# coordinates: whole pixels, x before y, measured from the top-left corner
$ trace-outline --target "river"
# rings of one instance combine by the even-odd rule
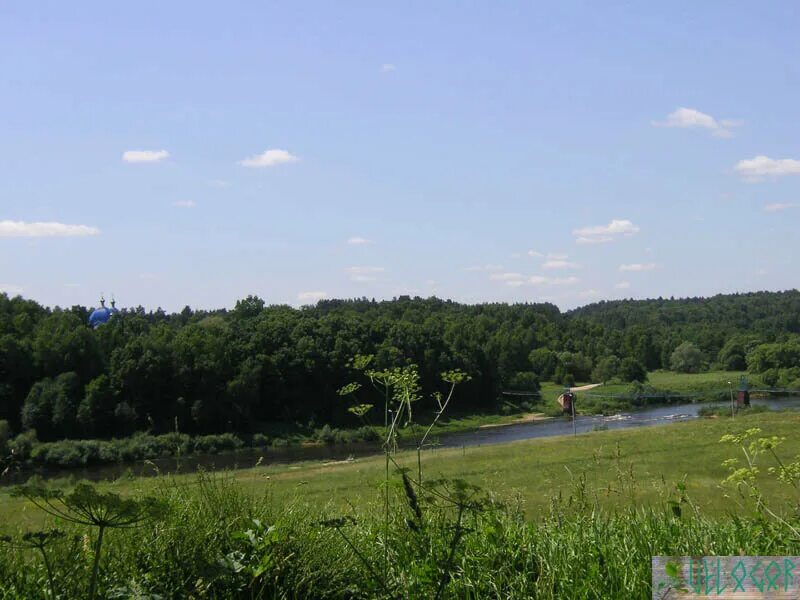
[[[356,443],[260,449],[248,449],[216,455],[193,455],[181,458],[169,457],[134,463],[106,465],[72,469],[38,469],[34,472],[45,479],[70,476],[95,481],[114,479],[124,475],[149,476],[168,473],[189,473],[201,468],[209,470],[248,468],[258,464],[286,464],[307,461],[336,461],[378,454],[381,447],[374,443]],[[573,434],[573,422],[567,417],[484,428],[438,436],[438,446],[446,448],[499,444],[520,440]],[[577,416],[574,429],[579,434],[601,429],[623,429],[657,425],[696,419],[701,408],[718,406],[729,407],[729,403],[692,403],[661,406],[609,416]],[[784,397],[771,399],[753,399],[751,404],[766,406],[772,410],[800,410],[800,397]],[[0,486],[21,483],[32,475],[29,471],[11,474],[0,480]]]

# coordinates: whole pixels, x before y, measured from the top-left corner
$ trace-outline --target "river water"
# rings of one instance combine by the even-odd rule
[[[248,468],[258,464],[283,464],[307,461],[337,461],[380,453],[380,446],[374,443],[356,443],[313,446],[292,446],[284,448],[248,449],[217,455],[193,455],[181,458],[170,457],[132,463],[96,466],[72,469],[39,469],[34,472],[46,479],[72,476],[93,481],[115,479],[126,474],[145,476],[168,473],[191,473],[200,468],[212,470]],[[451,448],[498,444],[520,440],[573,434],[573,422],[568,418],[557,418],[548,420],[485,428],[438,436],[438,447]],[[574,429],[579,434],[601,429],[623,429],[657,425],[696,419],[701,407],[730,407],[729,403],[693,403],[661,406],[609,416],[577,416]],[[768,399],[753,399],[751,404],[766,406],[773,410],[800,410],[800,396]],[[0,486],[21,483],[33,474],[28,471],[8,475],[0,480]]]

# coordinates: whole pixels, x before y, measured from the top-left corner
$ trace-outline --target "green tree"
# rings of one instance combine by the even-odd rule
[[[697,346],[692,343],[687,341],[679,345],[672,353],[670,357],[670,366],[672,370],[685,373],[697,373],[703,368],[704,362],[704,356],[701,350]]]
[[[541,380],[549,380],[554,376],[556,368],[558,364],[558,358],[555,352],[547,348],[537,348],[529,353],[529,360],[532,370],[538,375]]]
[[[631,382],[635,381],[644,382],[648,379],[646,367],[639,361],[630,357],[626,357],[621,361],[618,372],[618,377],[625,382]]]
[[[611,355],[600,359],[593,370],[591,378],[593,382],[605,382],[617,377],[620,369],[620,361],[618,357]]]
[[[98,436],[115,432],[114,413],[116,402],[115,394],[109,377],[104,374],[94,379],[85,386],[84,395],[77,409],[77,420],[85,436]]]

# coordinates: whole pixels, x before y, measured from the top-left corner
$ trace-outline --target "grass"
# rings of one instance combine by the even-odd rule
[[[800,425],[800,413],[761,413],[743,417],[735,422],[719,419],[705,419],[648,428],[594,432],[580,435],[528,440],[492,446],[433,450],[425,454],[425,472],[428,477],[459,477],[509,498],[517,496],[523,501],[527,518],[535,519],[546,510],[553,495],[568,494],[582,473],[593,490],[607,490],[624,470],[638,483],[634,498],[638,502],[655,502],[663,495],[665,488],[686,477],[697,506],[708,514],[721,515],[732,509],[731,503],[721,491],[720,482],[727,474],[721,463],[732,455],[730,448],[718,442],[722,434],[750,427],[760,427],[768,434],[788,437],[783,451],[792,456],[800,453],[800,440],[795,433]],[[356,505],[366,506],[377,499],[377,490],[382,478],[383,456],[328,463],[311,462],[292,465],[273,465],[233,471],[232,478],[247,491],[260,494],[266,490],[281,503],[301,502],[316,510],[337,511]],[[8,524],[31,523],[39,516],[21,501],[10,497],[3,490],[0,494],[0,521]],[[105,486],[123,493],[145,493],[159,485],[158,478],[119,479]],[[404,466],[413,467],[417,458],[413,452],[400,452],[396,460]],[[192,485],[193,474],[173,476],[179,485]],[[604,495],[603,504],[611,509],[619,498],[614,493]],[[777,493],[777,485],[769,491]]]
[[[101,485],[101,489],[135,497],[154,496],[169,508],[164,516],[136,529],[109,531],[104,560],[98,570],[99,597],[341,598],[650,598],[650,556],[655,555],[797,555],[800,551],[797,516],[785,523],[738,507],[731,489],[720,485],[727,472],[720,463],[738,453],[737,448],[719,441],[723,434],[759,427],[765,436],[787,437],[779,453],[788,458],[800,453],[800,413],[758,413],[731,420],[711,419],[640,429],[595,432],[574,437],[540,439],[495,446],[431,451],[424,455],[425,479],[432,488],[474,494],[471,487],[453,482],[456,477],[484,488],[464,515],[429,492],[415,496],[412,485],[395,484],[389,529],[383,529],[378,483],[382,480],[382,456],[340,463],[258,467],[211,475],[195,474],[119,480]],[[62,597],[84,597],[92,572],[92,531],[61,524],[69,535],[47,552]],[[41,557],[0,544],[0,597],[42,597],[46,579]],[[53,525],[24,500],[10,497],[0,492],[0,533]],[[758,481],[770,504],[788,515],[789,501],[798,501],[766,475]],[[401,452],[396,459],[402,465],[414,466],[416,455]]]
[[[713,371],[698,373],[680,373],[663,370],[648,372],[648,381],[644,384],[655,392],[668,392],[672,394],[682,394],[693,395],[696,401],[717,400],[727,397],[729,388],[728,381],[732,383],[734,392],[738,389],[740,376],[746,376],[751,387],[761,383],[759,378],[745,372],[729,371]],[[630,410],[634,407],[630,400],[631,384],[611,381],[589,391],[578,393],[578,412],[590,413],[599,412],[614,412],[620,410]],[[558,397],[565,390],[562,385],[551,382],[544,382],[541,389],[542,405],[546,410],[554,406]],[[575,384],[579,386],[588,382]],[[691,401],[692,397],[684,400]]]

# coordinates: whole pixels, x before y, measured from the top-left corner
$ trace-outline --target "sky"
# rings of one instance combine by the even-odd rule
[[[449,2],[60,2],[6,0],[0,4],[0,290],[53,306],[96,305],[100,295],[115,296],[119,306],[223,308],[252,293],[271,303],[310,304],[321,298],[436,296],[466,302],[552,302],[565,309],[604,299],[685,296],[796,288],[800,285],[800,77],[800,2]]]

